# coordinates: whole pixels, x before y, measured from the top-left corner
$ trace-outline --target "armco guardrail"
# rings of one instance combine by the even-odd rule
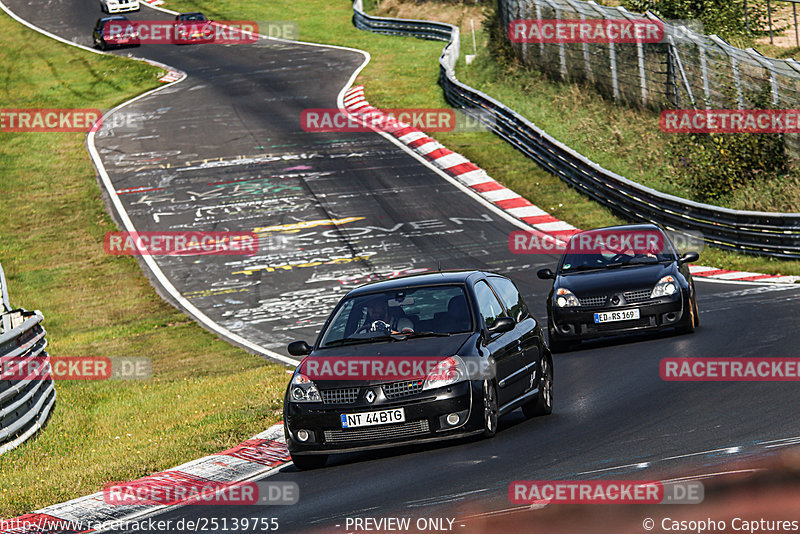
[[[42,379],[32,370],[29,380],[0,380],[0,454],[7,452],[33,436],[45,422],[55,402],[56,394],[52,378]],[[0,266],[0,294],[2,298],[0,305],[0,360],[5,371],[8,360],[13,360],[15,369],[18,364],[23,364],[23,369],[41,368],[49,363],[49,356],[45,350],[47,343],[42,325],[43,316],[40,311],[11,310],[4,274]]]
[[[647,220],[655,221],[676,232],[692,233],[701,232],[707,243],[720,248],[776,257],[800,259],[800,214],[739,211],[696,202],[663,193],[631,181],[598,165],[555,139],[523,117],[497,100],[458,81],[455,76],[455,65],[458,59],[460,38],[458,28],[444,23],[376,17],[365,14],[361,0],[355,0],[353,22],[357,28],[374,32],[448,41],[440,58],[440,82],[448,102],[483,123],[491,130],[543,167],[574,187],[621,215],[634,221]]]

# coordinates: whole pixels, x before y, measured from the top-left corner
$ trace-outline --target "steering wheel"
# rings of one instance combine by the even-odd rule
[[[610,259],[608,263],[616,263],[621,260],[625,258],[629,258],[629,256],[625,254],[615,254],[613,258]]]
[[[355,332],[357,334],[362,332],[373,331],[377,331],[381,324],[383,329],[387,331],[387,332],[391,332],[391,325],[381,320],[377,320],[370,323],[364,325]]]

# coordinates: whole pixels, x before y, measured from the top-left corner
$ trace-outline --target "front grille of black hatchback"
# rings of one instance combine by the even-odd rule
[[[346,388],[322,390],[320,392],[324,404],[347,404],[356,402],[359,392],[359,388],[355,387],[353,388]]]
[[[423,419],[416,421],[411,421],[403,423],[365,427],[361,428],[336,430],[324,430],[324,439],[328,443],[367,441],[406,437],[410,437],[418,435],[429,433],[429,424],[427,419]]]

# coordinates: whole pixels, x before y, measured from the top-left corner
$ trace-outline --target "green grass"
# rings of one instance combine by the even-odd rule
[[[133,258],[106,256],[101,243],[105,232],[117,230],[105,209],[82,133],[0,133],[0,260],[7,275],[12,306],[43,311],[51,356],[146,356],[153,362],[154,378],[140,381],[60,381],[56,384],[58,399],[48,426],[33,440],[0,457],[0,517],[8,517],[97,491],[107,482],[137,478],[232,446],[279,421],[286,368],[264,362],[208,333],[158,297]],[[3,108],[110,108],[157,85],[161,70],[137,61],[95,55],[53,41],[14,22],[4,14],[0,16],[0,45],[3,69],[0,96]]]

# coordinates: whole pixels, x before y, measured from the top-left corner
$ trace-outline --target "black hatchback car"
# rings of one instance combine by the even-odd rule
[[[118,15],[118,16],[103,17],[98,19],[93,30],[93,43],[95,47],[104,50],[114,47],[136,46],[140,46],[140,38],[136,26],[125,16]]]
[[[540,269],[537,274],[540,279],[555,279],[547,301],[549,336],[549,345],[553,352],[568,350],[570,346],[582,340],[630,332],[674,328],[684,332],[692,332],[699,324],[695,287],[687,263],[698,260],[699,254],[693,251],[680,256],[665,230],[654,224],[641,224],[602,228],[577,233],[570,239],[554,273],[549,269]]]
[[[313,347],[301,340],[289,344],[290,355],[306,356],[295,371],[286,391],[284,406],[284,430],[294,464],[302,470],[323,466],[329,454],[456,438],[474,434],[495,435],[498,417],[520,407],[528,417],[552,412],[553,362],[541,330],[512,280],[501,275],[478,271],[451,271],[408,276],[364,285],[347,293],[331,313]]]

